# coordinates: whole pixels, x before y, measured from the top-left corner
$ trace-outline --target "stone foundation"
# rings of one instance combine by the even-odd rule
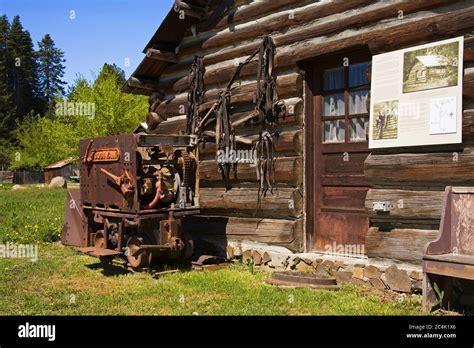
[[[251,263],[269,271],[292,270],[303,272],[318,273],[335,277],[338,284],[349,282],[359,285],[377,288],[383,290],[389,290],[404,293],[422,293],[422,270],[420,265],[404,263],[393,260],[378,260],[363,258],[357,258],[315,253],[292,253],[285,248],[275,247],[270,247],[256,243],[233,242],[229,240],[226,251],[228,259],[240,259],[244,264]]]

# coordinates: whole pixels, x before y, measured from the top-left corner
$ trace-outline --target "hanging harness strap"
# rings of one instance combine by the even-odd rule
[[[279,133],[273,130],[273,127],[277,125],[279,116],[284,113],[284,103],[278,99],[276,80],[273,74],[275,47],[273,41],[270,36],[265,36],[262,41],[259,51],[259,57],[257,77],[257,90],[255,98],[255,112],[258,118],[251,123],[260,126],[259,136],[254,148],[257,154],[257,164],[256,168],[257,174],[257,178],[259,185],[257,210],[260,204],[261,198],[265,196],[269,189],[272,194],[275,181],[275,175],[274,138],[279,136]]]
[[[188,106],[186,116],[187,122],[187,126],[186,128],[187,134],[196,134],[197,126],[200,121],[199,105],[204,102],[205,89],[204,91],[204,76],[205,70],[202,57],[196,56],[194,59],[191,70],[191,80],[190,87],[188,95]]]

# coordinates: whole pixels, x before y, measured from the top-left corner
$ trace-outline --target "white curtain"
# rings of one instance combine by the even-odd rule
[[[345,138],[344,120],[335,120],[333,121],[325,121],[323,124],[323,139],[325,143],[338,142],[344,142]]]
[[[350,141],[358,142],[361,141],[365,141],[367,140],[366,136],[368,129],[368,118],[354,118],[350,119]]]
[[[362,90],[360,91],[351,92],[350,94],[349,109],[349,113],[352,114],[359,114],[368,113],[366,105],[368,94],[368,90]]]
[[[323,110],[323,116],[338,116],[343,115],[345,114],[344,95],[343,93],[337,93],[339,94],[335,94],[329,95],[324,97]]]

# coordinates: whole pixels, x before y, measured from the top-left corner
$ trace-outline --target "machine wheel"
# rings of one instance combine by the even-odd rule
[[[95,234],[94,242],[94,246],[98,248],[107,248],[107,242],[105,236],[104,230],[98,230]]]
[[[127,260],[131,267],[135,268],[139,268],[144,267],[149,265],[149,253],[145,251],[146,252],[143,252],[137,256],[132,256],[135,251],[139,249],[140,245],[144,244],[143,243],[139,238],[135,237],[130,237],[127,242],[127,253],[126,251]]]

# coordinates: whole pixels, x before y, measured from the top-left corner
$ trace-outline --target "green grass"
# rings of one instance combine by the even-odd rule
[[[59,240],[63,222],[63,212],[66,193],[65,189],[50,189],[29,187],[21,190],[0,190],[0,241],[15,243],[53,242]]]
[[[263,282],[268,274],[258,271],[252,272],[246,265],[234,264],[228,268],[213,272],[179,272],[156,279],[147,273],[128,273],[118,266],[104,265],[97,259],[76,253],[74,249],[51,242],[58,238],[62,220],[62,207],[65,196],[65,190],[28,189],[23,191],[0,191],[1,225],[0,231],[4,241],[29,242],[40,241],[38,262],[19,259],[0,259],[0,315],[190,315],[194,314],[203,315],[412,315],[421,313],[420,298],[409,296],[401,303],[374,295],[368,291],[352,285],[345,285],[338,291],[299,289],[283,290]],[[21,228],[26,224],[39,227],[30,229]],[[17,236],[13,231],[21,231]]]

